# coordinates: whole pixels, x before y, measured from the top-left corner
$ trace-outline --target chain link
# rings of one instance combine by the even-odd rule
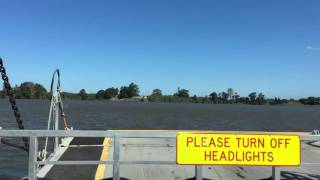
[[[0,70],[1,76],[3,80],[4,84],[4,87],[9,98],[9,101],[11,105],[11,107],[14,113],[14,115],[16,119],[17,124],[19,129],[24,129],[24,127],[23,123],[21,119],[21,115],[18,108],[16,104],[16,99],[12,88],[9,82],[9,79],[7,75],[6,71],[4,67],[2,58],[0,56]],[[28,138],[24,138],[26,137],[22,138],[22,139],[24,143],[24,148],[27,152],[29,148],[29,143]]]

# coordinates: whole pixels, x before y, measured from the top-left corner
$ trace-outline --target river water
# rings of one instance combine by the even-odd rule
[[[320,129],[320,106],[267,106],[245,105],[226,105],[192,104],[158,103],[131,102],[97,101],[65,101],[65,111],[67,115],[69,123],[76,129],[87,130],[126,129],[170,129],[193,130],[237,130],[270,131],[311,131],[314,129]],[[27,174],[27,153],[0,144],[0,179],[17,179]],[[19,100],[17,103],[22,113],[22,117],[26,129],[45,129],[47,125],[47,121],[49,109],[49,101],[43,100]],[[7,99],[0,99],[0,125],[5,129],[16,129],[16,125],[14,117]],[[19,138],[14,140],[20,142]]]

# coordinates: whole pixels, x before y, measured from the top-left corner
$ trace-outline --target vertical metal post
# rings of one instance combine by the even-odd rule
[[[203,179],[202,174],[202,166],[200,165],[196,165],[195,168],[195,179],[198,180],[202,180]]]
[[[52,115],[53,107],[54,105],[53,100],[51,100],[50,105],[49,115],[48,119],[47,130],[50,130],[50,128],[52,124],[51,125]],[[44,151],[45,155],[44,153],[44,159],[48,158],[46,157],[48,145],[49,138],[47,136],[45,139],[45,144]]]
[[[36,180],[37,178],[37,158],[38,144],[38,140],[36,136],[32,136],[28,139],[30,140],[29,151],[29,155],[28,172],[28,180]]]
[[[274,165],[272,168],[272,180],[280,180],[281,178],[281,172],[278,167],[277,169]]]
[[[120,180],[120,167],[119,163],[120,155],[120,144],[119,140],[120,138],[116,135],[114,135],[114,144],[113,161],[113,180]]]
[[[58,97],[56,96],[54,96],[55,100],[55,130],[59,130],[59,106]],[[58,148],[59,144],[59,138],[57,137],[55,137],[55,150]]]

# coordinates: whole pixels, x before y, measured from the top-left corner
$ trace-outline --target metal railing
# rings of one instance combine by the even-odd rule
[[[120,161],[120,138],[168,138],[175,139],[178,131],[93,131],[75,130],[71,131],[57,130],[0,130],[0,137],[28,137],[30,141],[29,159],[28,168],[28,180],[36,180],[37,176],[38,166],[51,164],[56,165],[85,165],[108,164],[113,164],[113,180],[120,180],[120,164],[146,164],[169,165],[176,165],[176,161]],[[38,148],[38,138],[45,138],[47,137],[55,138],[72,137],[108,137],[113,139],[113,160],[99,161],[49,161],[51,160],[39,161],[37,160]],[[300,135],[302,141],[320,141],[320,135],[313,135],[305,133]],[[280,180],[281,176],[281,170],[276,167],[272,167],[272,179]],[[195,169],[195,176],[196,180],[202,180],[202,166],[196,164]]]

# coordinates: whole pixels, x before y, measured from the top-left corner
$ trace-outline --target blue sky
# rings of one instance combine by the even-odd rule
[[[13,85],[26,81],[40,82],[48,88],[52,72],[56,68],[61,68],[63,90],[77,92],[82,88],[92,92],[112,86],[119,87],[135,81],[140,87],[142,95],[147,95],[155,88],[161,88],[164,94],[173,94],[178,87],[189,89],[191,94],[206,95],[213,91],[220,92],[230,87],[234,88],[240,95],[245,96],[253,91],[261,91],[268,97],[287,97],[320,96],[320,1],[280,1],[276,0],[260,1],[193,1],[189,0],[123,1],[72,1],[68,0],[54,1],[45,0],[33,1],[21,1],[7,0],[0,3],[0,55],[4,60]]]

